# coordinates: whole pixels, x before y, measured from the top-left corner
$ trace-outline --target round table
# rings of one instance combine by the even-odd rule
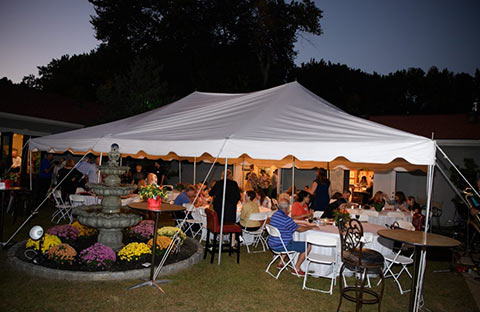
[[[409,311],[414,311],[415,301],[415,297],[414,293],[417,286],[417,274],[419,274],[420,256],[421,251],[426,249],[426,247],[455,247],[461,244],[460,242],[452,238],[432,233],[426,233],[422,231],[411,231],[399,229],[385,229],[377,232],[379,236],[404,243],[414,246],[414,270],[411,289],[409,305]]]
[[[153,286],[165,293],[159,284],[170,282],[169,280],[164,280],[156,281],[154,276],[155,268],[155,255],[157,240],[157,232],[159,217],[160,212],[167,212],[180,211],[185,210],[185,207],[166,203],[162,203],[158,209],[154,209],[148,208],[147,202],[143,201],[141,202],[133,202],[128,204],[128,207],[133,209],[151,212],[153,212],[155,216],[154,227],[154,233],[152,251],[151,265],[150,276],[148,280],[139,284],[133,286],[128,289],[133,289],[145,286]]]

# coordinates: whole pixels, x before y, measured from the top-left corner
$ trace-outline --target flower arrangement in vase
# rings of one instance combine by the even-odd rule
[[[160,206],[162,201],[167,199],[167,192],[162,188],[154,184],[149,184],[139,189],[139,194],[142,199],[147,201],[148,203],[148,207],[151,209],[159,209]]]
[[[350,215],[346,209],[344,209],[338,208],[333,211],[334,221],[335,221],[335,225],[338,226],[340,220],[343,219],[343,222],[346,223],[350,220]]]

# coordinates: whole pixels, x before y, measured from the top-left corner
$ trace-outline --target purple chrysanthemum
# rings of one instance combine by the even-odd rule
[[[47,231],[48,234],[57,236],[61,239],[74,240],[76,239],[79,233],[79,230],[75,227],[69,224],[66,224],[62,225],[58,225],[53,227],[48,230]]]
[[[79,257],[82,262],[90,266],[95,267],[99,267],[105,269],[110,265],[116,261],[116,255],[113,249],[100,243],[95,243],[95,244],[85,249],[80,253]]]

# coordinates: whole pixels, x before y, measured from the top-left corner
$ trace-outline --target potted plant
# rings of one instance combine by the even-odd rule
[[[149,209],[158,209],[161,205],[162,200],[166,200],[167,198],[167,192],[162,188],[154,184],[150,184],[139,189],[139,194],[142,199],[147,201]]]

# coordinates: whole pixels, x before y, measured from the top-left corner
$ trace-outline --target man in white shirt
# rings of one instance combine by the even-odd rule
[[[22,161],[20,156],[18,156],[18,152],[16,148],[12,149],[12,155],[11,153],[12,158],[12,162],[11,169],[12,172],[19,172],[21,167],[21,163]]]
[[[97,174],[99,161],[99,157],[91,156],[84,160],[80,162],[79,162],[76,168],[79,171],[83,174],[84,174],[85,179],[85,183],[99,183],[99,179],[97,178]]]

